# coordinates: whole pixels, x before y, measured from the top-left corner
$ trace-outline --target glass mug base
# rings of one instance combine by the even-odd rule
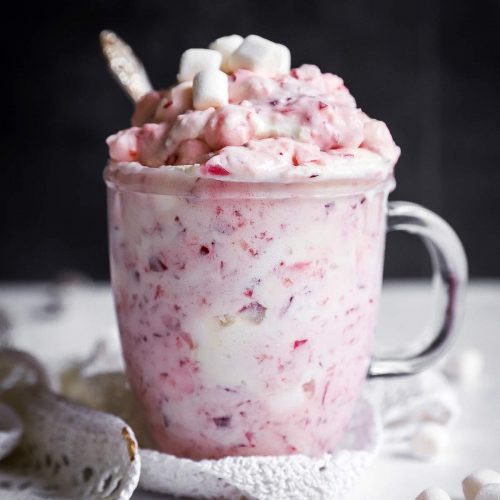
[[[367,374],[371,358],[381,284],[386,227],[388,193],[393,187],[392,180],[345,192],[309,187],[303,192],[275,192],[259,197],[250,186],[216,181],[209,188],[166,193],[154,193],[127,188],[112,181],[108,172],[108,204],[112,282],[124,356],[131,385],[145,412],[151,434],[159,449],[178,456],[197,459],[241,455],[281,455],[299,453],[316,456],[333,450],[341,438]]]

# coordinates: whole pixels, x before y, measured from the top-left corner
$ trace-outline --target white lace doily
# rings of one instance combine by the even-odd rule
[[[139,483],[144,489],[178,495],[205,498],[219,497],[237,499],[243,497],[263,499],[270,498],[278,500],[329,499],[341,499],[372,461],[380,444],[381,434],[380,425],[372,405],[362,398],[358,404],[340,452],[313,459],[302,455],[271,457],[228,457],[223,459],[195,461],[177,458],[149,450],[141,451],[143,470]]]

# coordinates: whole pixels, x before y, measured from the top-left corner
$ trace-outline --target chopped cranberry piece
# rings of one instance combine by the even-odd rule
[[[290,296],[288,301],[286,305],[282,308],[280,315],[281,316],[285,315],[288,311],[294,299],[294,295]]]
[[[253,447],[255,446],[254,443],[254,435],[252,432],[248,431],[244,433],[249,445]]]
[[[173,316],[166,314],[161,317],[162,322],[167,329],[178,329],[180,326],[180,320],[177,318]]]
[[[306,343],[308,342],[308,339],[300,339],[302,340],[298,340],[294,341],[293,348],[294,350]]]
[[[290,266],[291,269],[300,271],[309,267],[311,263],[310,261],[299,261],[301,262],[297,262]]]
[[[327,384],[325,386],[322,397],[321,404],[324,405],[326,398],[327,393],[329,388],[329,382],[327,382]]]
[[[203,255],[207,255],[210,251],[208,247],[204,245],[200,247],[200,254]]]
[[[311,380],[307,382],[302,385],[302,388],[306,396],[306,397],[311,398],[314,396],[315,392],[315,381],[316,380],[312,379]]]
[[[231,420],[231,416],[224,416],[222,417],[214,417],[213,420],[216,426],[222,428],[224,428],[229,427]]]
[[[189,333],[183,331],[179,331],[178,333],[180,338],[186,343],[190,350],[193,350],[194,346],[194,343]]]
[[[163,272],[169,269],[167,265],[162,258],[161,258],[157,256],[151,256],[149,260],[149,267],[151,271],[156,272]]]
[[[226,170],[226,169],[219,165],[210,165],[207,170],[209,174],[214,175],[221,176],[225,176],[230,175],[230,172]]]
[[[154,297],[155,300],[157,300],[164,295],[165,291],[163,287],[162,286],[158,284],[156,287]]]

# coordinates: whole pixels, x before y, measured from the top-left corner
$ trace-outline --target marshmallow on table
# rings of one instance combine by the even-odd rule
[[[215,50],[221,53],[222,58],[221,67],[222,71],[230,72],[228,64],[228,60],[230,55],[240,46],[243,41],[243,37],[236,34],[227,36],[221,37],[217,39],[209,45],[209,49]]]
[[[488,484],[500,484],[500,473],[490,469],[483,469],[471,474],[465,478],[462,482],[463,491],[465,496],[465,500],[475,500],[478,494],[482,487]]]
[[[493,484],[488,484],[482,487],[477,495],[476,494],[475,500],[500,500],[500,483],[491,483]]]
[[[222,57],[221,53],[215,50],[196,48],[185,50],[181,57],[179,72],[177,76],[179,82],[188,81],[192,80],[197,73],[203,70],[210,69],[219,69],[222,61]]]
[[[494,470],[488,469],[483,469],[469,475],[462,482],[463,490],[466,500],[475,500],[482,489],[492,484],[500,485],[500,474]]]
[[[283,73],[289,70],[290,60],[290,53],[287,47],[273,42],[257,35],[248,35],[241,44],[229,57],[226,64],[231,72],[239,68],[250,70],[265,75],[274,75]]]
[[[418,458],[425,460],[430,460],[436,456],[444,447],[448,439],[448,429],[440,424],[432,422],[426,422],[418,428],[410,442],[410,448],[413,455]]]
[[[193,82],[193,87],[192,91],[193,97],[193,107],[197,110],[204,110],[211,107],[218,108],[228,103],[228,77],[225,73],[217,69],[210,69],[201,71],[195,75]]]
[[[464,384],[472,384],[478,381],[483,371],[484,363],[484,359],[480,350],[475,348],[467,348],[459,352],[454,353],[448,358],[443,367],[442,370],[447,377],[453,381]]]
[[[434,488],[429,488],[423,491],[417,496],[415,500],[451,500],[451,499],[447,492],[440,488],[436,488],[432,487]]]

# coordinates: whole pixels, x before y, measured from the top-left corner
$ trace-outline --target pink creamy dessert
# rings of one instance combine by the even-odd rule
[[[231,455],[271,455],[301,453],[314,456],[335,449],[350,416],[366,374],[371,352],[382,273],[387,192],[392,188],[392,169],[400,153],[384,123],[368,118],[357,106],[340,78],[308,64],[274,76],[238,67],[228,74],[228,103],[201,110],[193,109],[192,82],[184,82],[167,90],[146,94],[135,110],[132,127],[108,138],[111,162],[106,171],[109,199],[111,271],[124,355],[132,386],[145,409],[152,435],[161,450],[188,458],[215,458]]]
[[[191,82],[184,82],[165,91],[148,93],[139,104],[133,118],[134,126],[108,138],[110,158],[116,162],[137,162],[143,166],[156,167],[167,165],[194,165],[198,177],[214,177],[226,180],[271,181],[284,181],[314,176],[331,177],[356,175],[356,164],[358,159],[365,163],[362,176],[370,172],[384,178],[391,171],[399,156],[399,151],[384,123],[370,118],[360,110],[341,79],[333,74],[322,74],[315,65],[303,65],[287,74],[270,77],[239,68],[229,76],[229,103],[217,109],[193,110],[191,106]]]

